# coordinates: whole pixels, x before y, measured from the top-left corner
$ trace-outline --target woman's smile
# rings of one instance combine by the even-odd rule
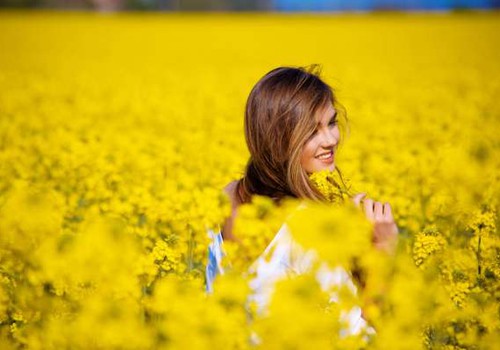
[[[315,157],[324,163],[329,164],[333,162],[333,158],[334,154],[333,150],[330,150],[323,153],[322,153]]]

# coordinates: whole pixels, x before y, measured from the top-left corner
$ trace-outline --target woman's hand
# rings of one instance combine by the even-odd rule
[[[354,203],[358,207],[363,204],[364,212],[369,221],[374,224],[374,229],[373,242],[375,247],[380,250],[392,255],[395,253],[398,239],[398,229],[394,220],[391,207],[389,203],[383,203],[374,201],[368,198],[364,199],[366,193],[355,194],[353,198]]]

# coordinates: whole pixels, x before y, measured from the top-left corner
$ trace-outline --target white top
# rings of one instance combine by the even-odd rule
[[[251,293],[248,297],[248,301],[254,301],[257,306],[257,313],[262,314],[267,312],[267,307],[271,300],[275,282],[281,279],[309,271],[318,255],[312,250],[305,250],[294,240],[285,222],[273,239],[256,261],[250,266],[249,271],[253,277],[249,282]],[[330,302],[338,302],[339,295],[331,290],[344,285],[356,295],[357,289],[348,273],[340,266],[333,269],[329,268],[326,263],[322,263],[316,273],[316,279],[324,291],[330,291]],[[222,260],[225,255],[222,234],[211,230],[207,230],[211,240],[208,249],[208,262],[206,268],[206,293],[213,293],[213,282],[216,274],[224,274],[224,270],[221,264]],[[360,307],[356,306],[349,310],[341,312],[341,320],[348,325],[347,329],[342,329],[339,335],[344,336],[352,334],[358,334],[363,331],[369,334],[376,333],[362,317]]]

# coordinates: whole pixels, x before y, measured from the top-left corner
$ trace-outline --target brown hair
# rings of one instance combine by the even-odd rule
[[[237,182],[236,195],[239,204],[250,202],[253,195],[262,195],[267,196],[278,202],[286,196],[316,200],[324,200],[323,196],[311,183],[306,172],[302,167],[300,161],[303,146],[314,131],[317,124],[316,113],[330,102],[338,109],[339,115],[345,116],[345,110],[337,102],[332,88],[319,78],[320,68],[317,64],[307,67],[280,67],[272,70],[259,80],[250,93],[246,105],[244,126],[246,142],[250,153],[250,158],[247,164],[244,176]]]

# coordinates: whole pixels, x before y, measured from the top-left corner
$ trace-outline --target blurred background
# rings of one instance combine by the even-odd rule
[[[316,12],[329,11],[375,11],[386,10],[409,11],[437,11],[483,9],[492,9],[500,7],[500,0],[0,0],[0,7],[17,7],[75,9],[83,9],[103,11],[139,10],[164,11],[281,11],[285,12],[302,11],[312,11]]]

